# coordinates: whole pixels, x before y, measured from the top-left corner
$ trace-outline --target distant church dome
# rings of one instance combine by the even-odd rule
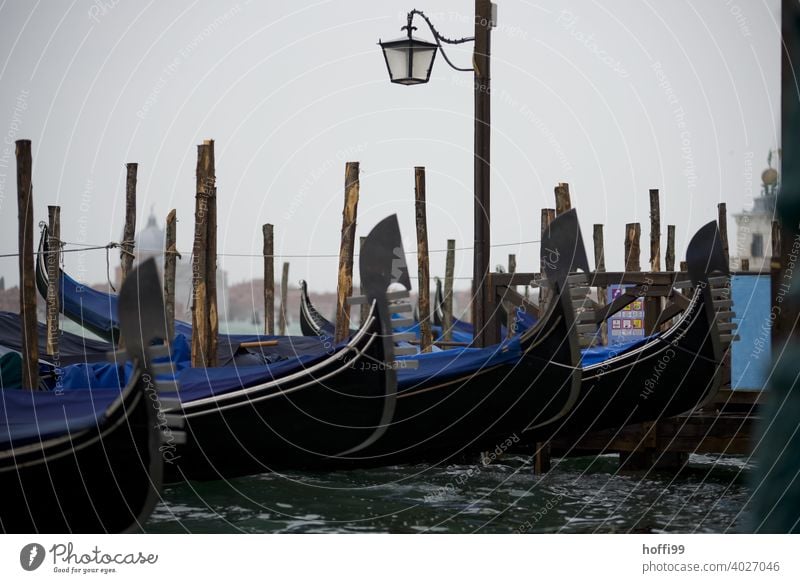
[[[763,171],[761,176],[762,182],[765,186],[775,186],[778,181],[778,173],[776,169],[770,167]]]
[[[137,235],[135,241],[135,249],[137,254],[141,257],[147,257],[163,253],[165,237],[164,231],[158,226],[156,218],[152,209],[146,225]]]

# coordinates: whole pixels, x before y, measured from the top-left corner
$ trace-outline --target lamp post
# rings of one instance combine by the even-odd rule
[[[474,342],[480,347],[499,342],[499,328],[496,318],[495,301],[490,279],[490,55],[490,35],[496,19],[496,5],[488,0],[475,0],[475,36],[453,40],[442,36],[425,14],[417,10],[409,11],[407,25],[401,29],[407,31],[407,36],[393,41],[380,42],[392,83],[414,85],[428,82],[437,50],[441,51],[443,57],[452,68],[459,71],[471,71],[474,75],[474,243],[472,320],[475,332]],[[473,68],[459,68],[452,63],[444,51],[443,44],[459,44],[474,41]],[[433,43],[412,37],[414,16],[420,16],[428,25],[434,37]]]

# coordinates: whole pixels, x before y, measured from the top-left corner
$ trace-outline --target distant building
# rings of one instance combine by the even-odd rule
[[[135,235],[135,261],[142,261],[152,257],[156,259],[159,272],[163,283],[163,264],[165,237],[165,231],[159,224],[152,209],[145,227]],[[175,296],[175,315],[177,319],[191,321],[192,275],[191,259],[188,255],[178,259],[176,267]],[[216,276],[218,293],[217,298],[219,314],[223,317],[227,312],[225,286],[225,273],[218,268]],[[118,283],[120,279],[120,273],[118,269],[117,276]]]
[[[737,226],[737,239],[735,249],[730,249],[731,263],[731,270],[741,271],[743,259],[748,263],[750,271],[769,271],[772,246],[772,223],[776,216],[775,211],[777,195],[780,189],[779,172],[771,166],[772,156],[771,151],[768,160],[769,167],[761,173],[762,187],[760,196],[754,199],[752,208],[733,215]]]

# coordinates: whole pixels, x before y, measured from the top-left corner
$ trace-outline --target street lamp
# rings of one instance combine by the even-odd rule
[[[415,9],[408,13],[406,26],[400,29],[406,31],[407,36],[393,41],[379,42],[382,49],[391,81],[402,85],[416,85],[428,82],[438,48],[447,63],[456,71],[472,71],[474,75],[474,249],[472,320],[475,332],[474,341],[479,346],[487,346],[499,342],[499,327],[496,317],[496,299],[490,284],[490,46],[490,33],[496,22],[496,5],[488,0],[475,0],[475,36],[458,39],[449,39],[441,35],[423,12]],[[473,68],[459,68],[450,61],[442,44],[459,44],[474,41]],[[434,37],[433,43],[415,38],[411,34],[417,28],[412,25],[414,16],[419,16],[427,23]]]

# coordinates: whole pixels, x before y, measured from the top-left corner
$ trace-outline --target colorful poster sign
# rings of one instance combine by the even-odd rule
[[[644,337],[644,305],[643,298],[638,298],[608,319],[607,334],[609,346],[626,342]],[[629,284],[615,284],[607,287],[607,300],[609,304],[624,293],[625,289],[633,286]]]

